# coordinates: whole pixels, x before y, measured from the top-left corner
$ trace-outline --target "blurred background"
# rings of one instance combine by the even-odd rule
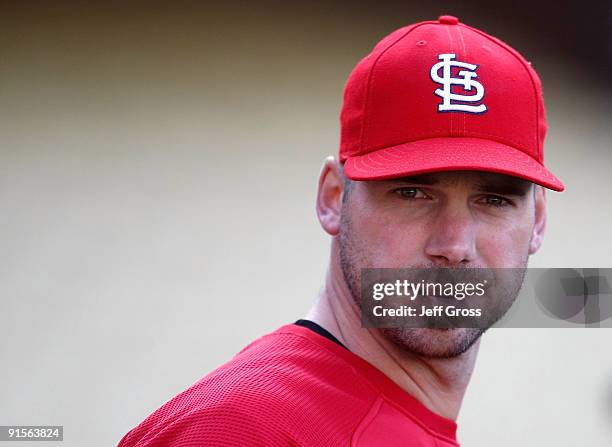
[[[547,163],[568,188],[563,194],[550,192],[548,233],[542,251],[531,259],[535,267],[611,267],[612,174],[611,119],[612,6],[610,2],[543,2],[437,1],[433,7],[410,1],[245,2],[0,2],[0,328],[0,425],[64,425],[64,446],[110,446],[161,404],[228,359],[250,341],[306,314],[321,285],[327,263],[329,240],[316,221],[313,204],[318,173],[325,156],[337,153],[342,89],[350,70],[383,36],[402,25],[450,14],[511,44],[530,60],[542,78],[550,128],[546,145]],[[612,445],[612,331],[604,329],[498,329],[487,333],[459,420],[459,440],[465,447]]]

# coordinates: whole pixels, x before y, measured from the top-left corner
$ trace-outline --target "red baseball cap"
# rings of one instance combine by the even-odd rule
[[[564,185],[543,164],[543,146],[546,129],[545,113],[540,79],[529,63],[516,51],[496,38],[461,23],[454,16],[442,16],[436,21],[426,21],[398,29],[379,42],[371,52],[357,64],[347,81],[341,114],[341,140],[339,156],[348,177],[355,180],[379,180],[439,171],[472,170],[500,173],[522,178],[556,191],[563,191]]]

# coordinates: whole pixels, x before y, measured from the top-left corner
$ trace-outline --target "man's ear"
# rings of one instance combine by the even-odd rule
[[[535,221],[532,235],[529,247],[529,255],[536,253],[539,249],[542,243],[546,227],[546,220],[547,216],[545,188],[538,185],[533,185],[536,189],[534,194],[535,208]]]
[[[321,171],[319,179],[316,205],[316,209],[319,221],[324,230],[333,237],[339,234],[342,204],[345,182],[341,164],[332,156],[326,158]]]

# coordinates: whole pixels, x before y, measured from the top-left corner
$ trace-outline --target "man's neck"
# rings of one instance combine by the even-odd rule
[[[352,298],[332,249],[332,258],[324,286],[315,304],[304,318],[314,321],[329,331],[336,337],[352,352],[367,361],[381,371],[399,386],[435,413],[456,421],[463,398],[473,370],[479,347],[480,340],[476,341],[468,351],[456,357],[445,359],[425,358],[406,351],[384,337],[380,331],[362,327],[359,311]]]

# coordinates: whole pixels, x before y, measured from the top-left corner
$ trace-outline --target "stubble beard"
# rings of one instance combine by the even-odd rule
[[[393,343],[403,351],[427,358],[453,358],[466,353],[489,328],[452,328],[446,329],[394,327],[377,329],[385,338]],[[344,278],[355,304],[361,309],[360,296],[360,276],[361,268],[377,268],[368,261],[365,250],[361,248],[353,236],[348,210],[348,203],[343,203],[339,239],[339,248],[340,264]],[[508,309],[518,294],[523,277],[517,280],[518,287],[511,291],[512,297]],[[414,265],[412,266],[403,266],[403,268],[436,268],[436,265]],[[528,257],[527,254],[521,262],[523,268],[527,267]],[[505,313],[504,312],[495,321],[499,320]]]

